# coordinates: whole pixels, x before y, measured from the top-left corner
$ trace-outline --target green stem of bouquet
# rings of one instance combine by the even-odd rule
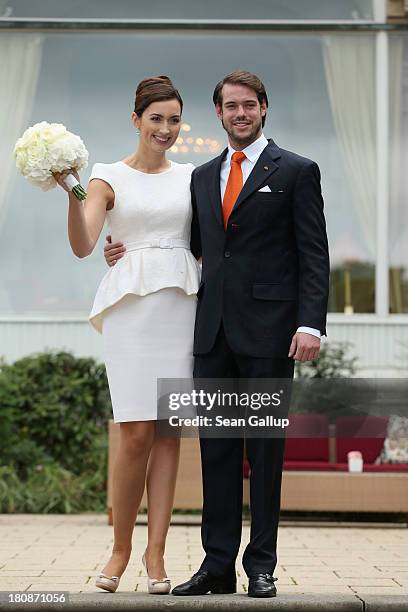
[[[87,195],[86,192],[83,187],[79,184],[74,187],[73,186],[72,192],[75,196],[77,199],[82,201],[86,199]]]

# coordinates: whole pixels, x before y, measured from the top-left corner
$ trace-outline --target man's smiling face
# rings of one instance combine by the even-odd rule
[[[235,148],[243,149],[256,140],[262,134],[262,120],[267,111],[266,102],[260,104],[256,92],[252,89],[244,85],[232,84],[226,83],[222,89],[222,103],[216,105],[217,114],[228,134],[230,143]]]

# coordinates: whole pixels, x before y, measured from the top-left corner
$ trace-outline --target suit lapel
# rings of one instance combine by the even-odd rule
[[[221,155],[214,159],[214,161],[212,165],[208,182],[208,188],[210,196],[210,200],[215,214],[217,219],[221,225],[223,225],[222,210],[221,198],[220,183],[220,178],[221,166],[224,159],[228,151],[227,147],[221,154]]]
[[[232,215],[238,207],[251,195],[267,182],[269,178],[279,167],[276,162],[281,156],[280,149],[271,139],[268,144],[262,152],[256,164],[245,183],[231,213]],[[208,189],[212,206],[216,217],[219,223],[223,226],[222,205],[220,187],[220,178],[221,166],[228,152],[228,147],[214,160],[210,170],[208,180]]]
[[[275,161],[281,157],[280,149],[271,139],[269,143],[262,152],[252,171],[248,177],[240,193],[231,213],[232,215],[242,203],[245,200],[267,182],[270,177],[279,167]]]

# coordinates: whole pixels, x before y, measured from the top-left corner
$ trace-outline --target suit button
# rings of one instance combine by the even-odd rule
[[[229,258],[231,255],[230,251],[226,251],[224,254],[225,258]]]

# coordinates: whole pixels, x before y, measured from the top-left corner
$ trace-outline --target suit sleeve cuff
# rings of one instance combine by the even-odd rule
[[[320,339],[321,338],[321,334],[319,330],[317,329],[305,326],[302,326],[297,329],[297,332],[306,333],[310,334],[319,338]]]

